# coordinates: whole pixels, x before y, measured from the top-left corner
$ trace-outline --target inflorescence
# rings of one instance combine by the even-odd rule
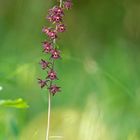
[[[45,80],[38,78],[38,82],[41,88],[47,87],[47,88],[52,95],[54,95],[58,92],[60,92],[60,87],[53,83],[53,81],[58,80],[57,74],[55,70],[54,69],[54,65],[56,60],[61,58],[61,53],[57,46],[56,45],[56,40],[58,37],[59,33],[62,33],[66,31],[66,27],[64,23],[64,12],[65,8],[67,10],[71,9],[72,5],[72,4],[71,0],[68,0],[63,2],[61,1],[60,0],[60,5],[55,6],[48,11],[47,20],[51,23],[51,27],[44,27],[42,30],[43,33],[47,36],[47,40],[45,40],[42,44],[43,49],[43,53],[44,53],[50,56],[50,59],[47,61],[43,59],[41,59],[40,64],[42,68],[42,70],[46,70],[47,71],[47,75],[45,79]]]

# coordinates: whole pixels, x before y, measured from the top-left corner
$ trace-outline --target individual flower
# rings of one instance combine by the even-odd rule
[[[58,6],[54,6],[53,8],[49,10],[48,14],[51,15],[55,15],[60,14],[58,15],[64,16],[64,12],[62,8]]]
[[[50,62],[46,61],[42,59],[41,58],[40,64],[43,70],[46,70],[44,69],[49,68],[49,66]]]
[[[57,31],[60,32],[65,32],[66,28],[64,24],[58,24],[57,27]]]
[[[54,15],[52,17],[52,21],[56,23],[58,23],[62,22],[62,16],[59,14]]]
[[[41,80],[43,79],[38,78],[38,82],[41,88],[42,88],[47,85],[46,82],[46,80]]]
[[[51,52],[51,58],[56,59],[60,58],[60,51],[56,49],[52,49]]]
[[[61,14],[59,15],[64,16],[64,13],[62,8],[58,6],[54,6],[53,9],[54,14]]]
[[[71,9],[72,5],[72,1],[70,0],[68,0],[64,2],[64,8],[68,10]]]
[[[63,22],[62,21],[62,16],[59,14],[55,14],[57,15],[48,15],[47,18],[50,22],[57,23]]]
[[[48,34],[48,38],[49,37],[52,39],[56,39],[57,38],[57,34],[55,30],[53,31],[48,32],[47,36]]]
[[[47,34],[50,30],[50,28],[44,27],[43,26],[42,32],[43,32]]]
[[[43,52],[48,53],[52,50],[53,47],[52,44],[46,41],[44,41],[43,44]]]
[[[56,30],[55,30],[52,28],[48,28],[44,27],[42,30],[42,32],[43,32],[47,35],[49,35],[47,36],[51,39],[56,39],[57,38],[57,34]]]
[[[55,85],[51,85],[48,89],[49,89],[50,93],[54,95],[53,96],[58,92],[60,92],[60,87],[59,87]]]
[[[45,78],[49,79],[48,78],[51,80],[55,80],[58,79],[55,71],[54,70],[50,70],[48,73],[48,76]]]
[[[62,19],[64,15],[63,9],[57,6],[55,6],[51,9],[50,9],[48,13],[49,13],[47,17],[47,18],[50,22],[54,22],[57,23],[62,22]]]

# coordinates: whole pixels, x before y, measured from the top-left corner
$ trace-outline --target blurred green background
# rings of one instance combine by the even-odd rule
[[[67,32],[59,37],[58,42],[63,55],[62,60],[57,62],[56,67],[59,79],[58,83],[62,88],[62,92],[52,98],[51,133],[52,136],[63,136],[63,140],[140,140],[140,13],[140,0],[73,0],[74,5],[71,11],[66,12],[65,21],[68,27]],[[47,121],[47,91],[40,89],[37,83],[37,77],[44,75],[38,63],[42,57],[46,58],[41,52],[41,43],[45,38],[41,31],[42,27],[47,24],[45,17],[49,8],[55,4],[55,0],[0,0],[0,99],[13,99],[22,98],[31,106],[27,109],[21,109],[0,107],[0,140],[45,140],[45,132]]]

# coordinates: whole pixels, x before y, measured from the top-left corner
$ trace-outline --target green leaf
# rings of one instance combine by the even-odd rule
[[[19,108],[28,108],[29,106],[28,105],[23,99],[19,98],[20,99],[12,100],[0,100],[0,106],[10,107]]]

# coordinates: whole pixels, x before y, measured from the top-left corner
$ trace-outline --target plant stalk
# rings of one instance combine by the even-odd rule
[[[46,136],[46,140],[49,140],[49,134],[50,124],[50,120],[51,106],[51,93],[49,93],[48,96],[48,118],[47,125]]]
[[[60,0],[60,7],[62,7],[62,4],[63,0]]]
[[[48,96],[48,118],[47,125],[46,136],[46,140],[49,140],[49,134],[50,126],[50,122],[51,108],[51,93],[49,93]],[[62,7],[63,0],[60,0],[60,7]],[[53,41],[54,45],[56,42],[55,38]],[[54,67],[54,60],[53,62],[53,66],[51,67]],[[52,80],[50,84],[51,86],[52,82]]]

